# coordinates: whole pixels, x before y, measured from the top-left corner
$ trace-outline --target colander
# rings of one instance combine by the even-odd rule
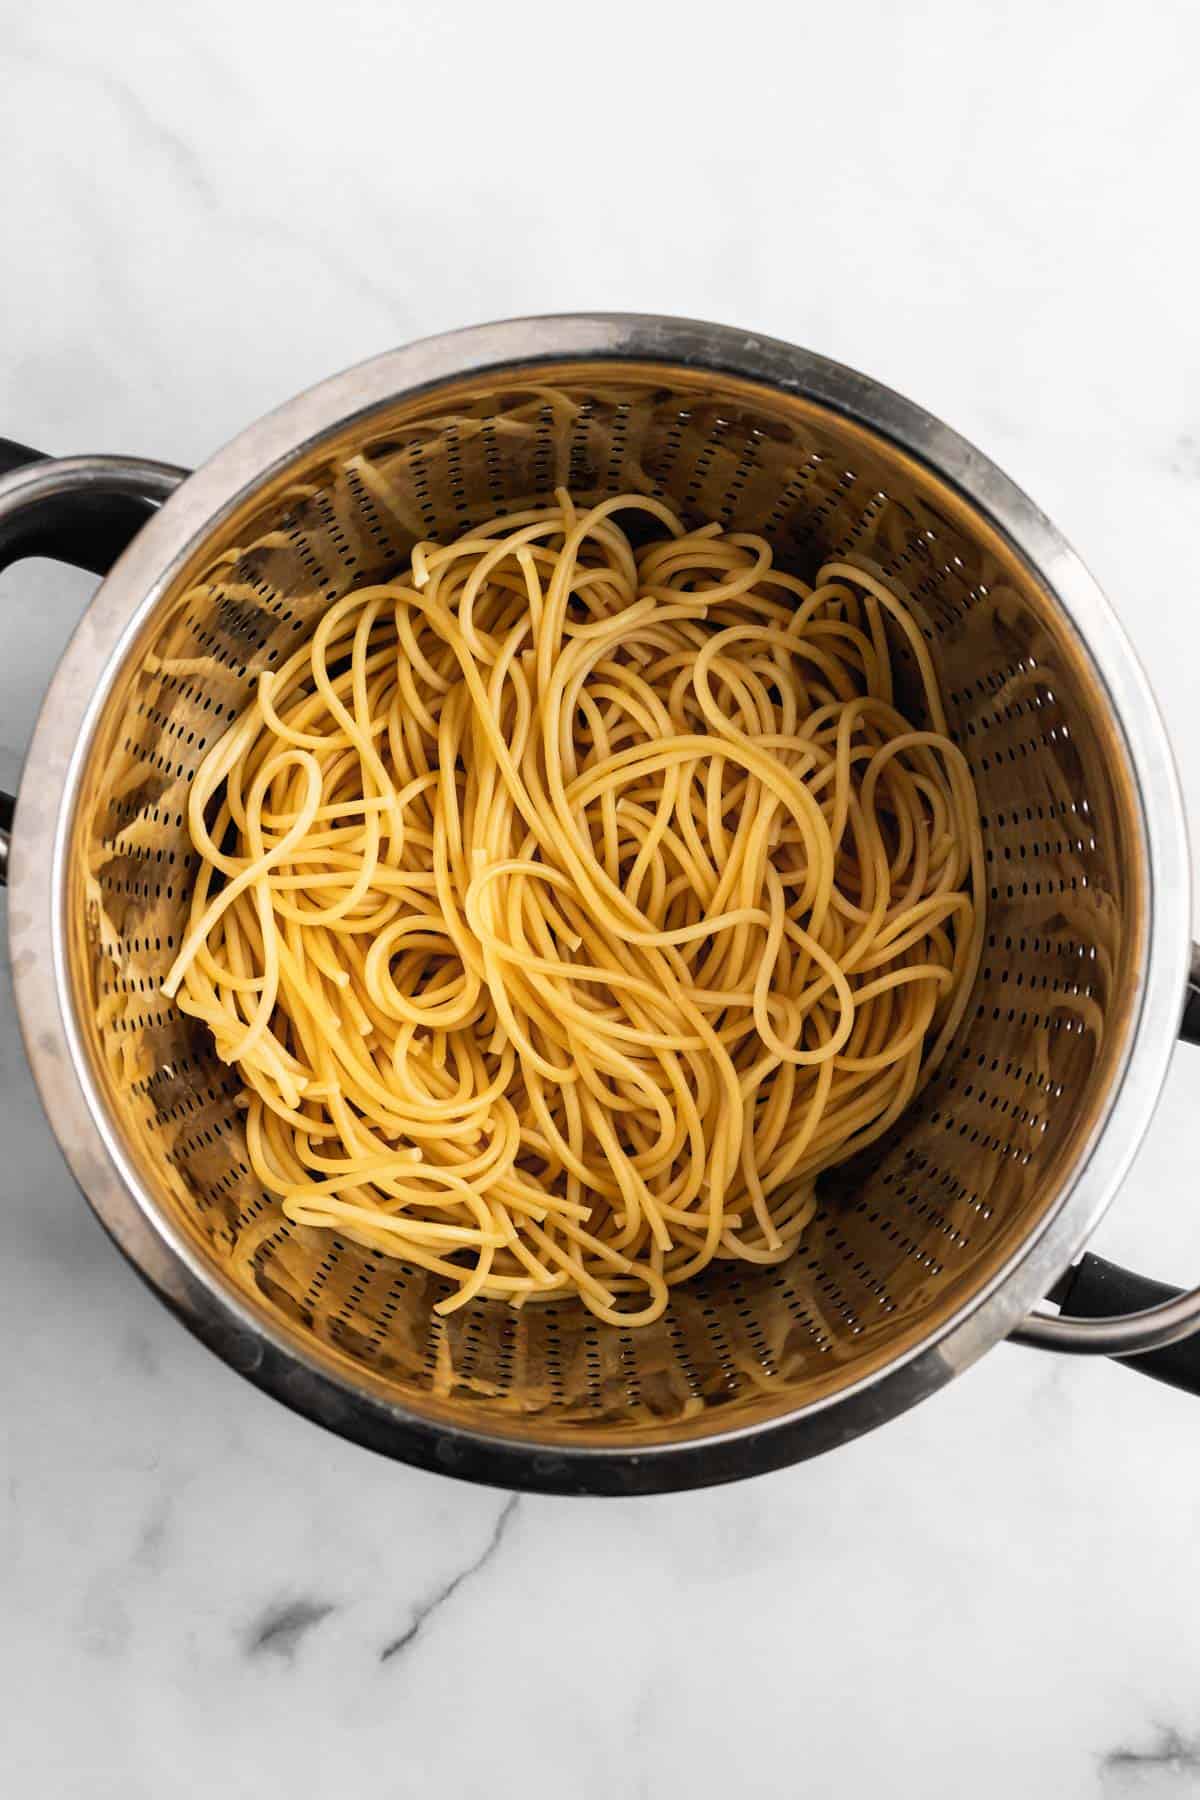
[[[197,473],[109,456],[49,460],[9,445],[0,482],[0,560],[47,552],[106,574],[56,672],[27,757],[10,848],[10,931],[15,988],[28,1055],[54,1132],[91,1204],[124,1253],[172,1309],[234,1368],[299,1411],[378,1451],[465,1477],[560,1492],[640,1492],[735,1479],[830,1448],[916,1403],[1006,1334],[1049,1349],[1126,1356],[1179,1385],[1200,1387],[1200,1354],[1182,1341],[1200,1322],[1200,1288],[1179,1296],[1077,1253],[1111,1199],[1148,1122],[1187,1003],[1186,1032],[1200,1032],[1198,989],[1189,985],[1190,880],[1181,802],[1162,725],[1139,668],[1101,593],[1051,524],[989,461],[931,416],[872,381],[811,353],[724,327],[654,317],[600,315],[514,321],[441,337],[381,357],[316,387],[244,433]],[[600,1324],[574,1302],[512,1309],[486,1302],[437,1318],[438,1280],[419,1269],[288,1222],[251,1176],[233,1072],[217,1059],[204,1030],[162,997],[159,984],[178,948],[193,866],[185,829],[188,781],[267,667],[296,647],[333,599],[398,569],[418,538],[450,539],[476,520],[543,500],[564,483],[584,502],[630,489],[662,495],[686,518],[765,534],[783,565],[803,575],[835,555],[905,584],[941,675],[952,730],[973,766],[983,815],[990,897],[983,962],[960,1035],[932,1082],[881,1145],[825,1179],[817,1216],[788,1264],[758,1270],[721,1265],[675,1292],[664,1320],[636,1332]],[[1049,1292],[1079,1315],[1072,1318],[1037,1307]]]

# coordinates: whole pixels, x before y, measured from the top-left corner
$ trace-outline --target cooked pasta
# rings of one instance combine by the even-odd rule
[[[190,788],[188,826],[199,863],[186,938],[163,988],[205,1025],[244,1083],[248,1153],[256,1175],[296,1225],[334,1233],[447,1278],[441,1313],[485,1297],[515,1304],[576,1295],[600,1319],[636,1327],[661,1315],[670,1289],[720,1258],[767,1265],[789,1257],[813,1215],[817,1174],[866,1146],[896,1119],[943,1054],[966,1005],[982,934],[982,847],[971,770],[950,737],[927,642],[899,590],[851,562],[827,562],[811,585],[775,567],[764,540],[712,524],[690,530],[658,499],[622,494],[584,510],[563,490],[552,504],[477,525],[452,544],[418,543],[403,574],[331,603],[310,640],[260,677],[252,704],[207,755]]]

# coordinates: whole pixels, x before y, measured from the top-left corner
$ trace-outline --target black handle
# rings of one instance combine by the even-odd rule
[[[1180,1027],[1180,1038],[1190,1043],[1200,1045],[1200,945],[1193,943],[1187,993],[1183,1016]]]
[[[1040,1330],[1017,1331],[1012,1336],[1045,1348],[1077,1352],[1101,1350],[1136,1371],[1200,1396],[1200,1288],[1182,1289],[1140,1276],[1089,1252],[1063,1274],[1047,1297],[1062,1309],[1058,1323],[1036,1313],[1027,1324]],[[1178,1034],[1186,1041],[1200,1044],[1200,946],[1193,944],[1190,969]],[[1158,1338],[1158,1347],[1124,1353],[1124,1347]],[[1086,1322],[1092,1322],[1101,1335],[1093,1338]],[[1076,1332],[1070,1333],[1071,1321],[1079,1321]],[[1174,1334],[1176,1342],[1162,1342]]]
[[[1070,1269],[1051,1294],[1060,1303],[1064,1313],[1074,1317],[1093,1318],[1135,1313],[1178,1296],[1183,1290],[1136,1274],[1091,1253],[1085,1253],[1077,1265]],[[1200,1394],[1200,1336],[1194,1336],[1155,1351],[1116,1360],[1135,1371],[1191,1393]]]
[[[138,531],[156,509],[153,503],[134,496],[77,491],[47,496],[0,525],[0,570],[27,557],[48,557],[103,576]],[[0,437],[0,477],[25,466],[49,460],[42,452]]]
[[[10,440],[0,439],[0,571],[21,558],[45,555],[103,576],[155,511],[187,475],[185,470],[168,465],[121,457],[87,456],[56,460]],[[0,887],[6,883],[14,802],[0,793]]]

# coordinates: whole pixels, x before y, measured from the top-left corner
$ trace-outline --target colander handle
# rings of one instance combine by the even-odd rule
[[[170,465],[124,457],[100,455],[53,459],[25,446],[0,437],[0,572],[20,559],[46,556],[97,574],[104,575],[158,506],[184,479],[188,471]],[[0,792],[0,886],[6,879],[9,839],[14,813],[14,799]]]
[[[1129,1368],[1200,1395],[1200,1335],[1200,1286],[1185,1291],[1135,1274],[1088,1252],[1066,1273],[1049,1296],[1063,1308],[1059,1317],[1037,1311],[1011,1334],[1014,1341],[1073,1354],[1100,1354],[1129,1360]],[[1185,1041],[1200,1044],[1200,946],[1194,946],[1180,1034]]]
[[[123,457],[102,455],[54,459],[24,445],[0,437],[0,571],[25,557],[47,557],[104,576],[134,535],[187,473],[169,465]]]

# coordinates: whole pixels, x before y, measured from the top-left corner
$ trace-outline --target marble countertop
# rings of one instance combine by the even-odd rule
[[[881,377],[957,425],[1039,498],[1101,577],[1150,670],[1180,759],[1191,818],[1200,820],[1200,625],[1194,549],[1200,477],[1194,85],[1200,16],[1188,3],[863,1],[851,8],[695,5],[562,7],[210,0],[204,7],[0,5],[5,272],[0,288],[0,431],[57,452],[105,449],[192,463],[292,391],[370,353],[432,330],[518,312],[618,306],[722,318],[806,343]],[[1083,1797],[1200,1792],[1200,1404],[1122,1370],[1004,1346],[916,1412],[821,1461],[724,1490],[637,1502],[518,1499],[396,1467],[319,1432],[237,1380],[163,1313],[110,1247],[65,1173],[24,1068],[5,969],[0,1001],[3,1500],[0,1515],[0,1790],[18,1800],[173,1800],[291,1794],[611,1796],[865,1794]],[[1151,1136],[1096,1244],[1162,1278],[1194,1279],[1200,1258],[1195,1176],[1200,1053],[1180,1050]],[[13,785],[45,682],[89,589],[80,575],[30,564],[3,579],[0,786]]]

